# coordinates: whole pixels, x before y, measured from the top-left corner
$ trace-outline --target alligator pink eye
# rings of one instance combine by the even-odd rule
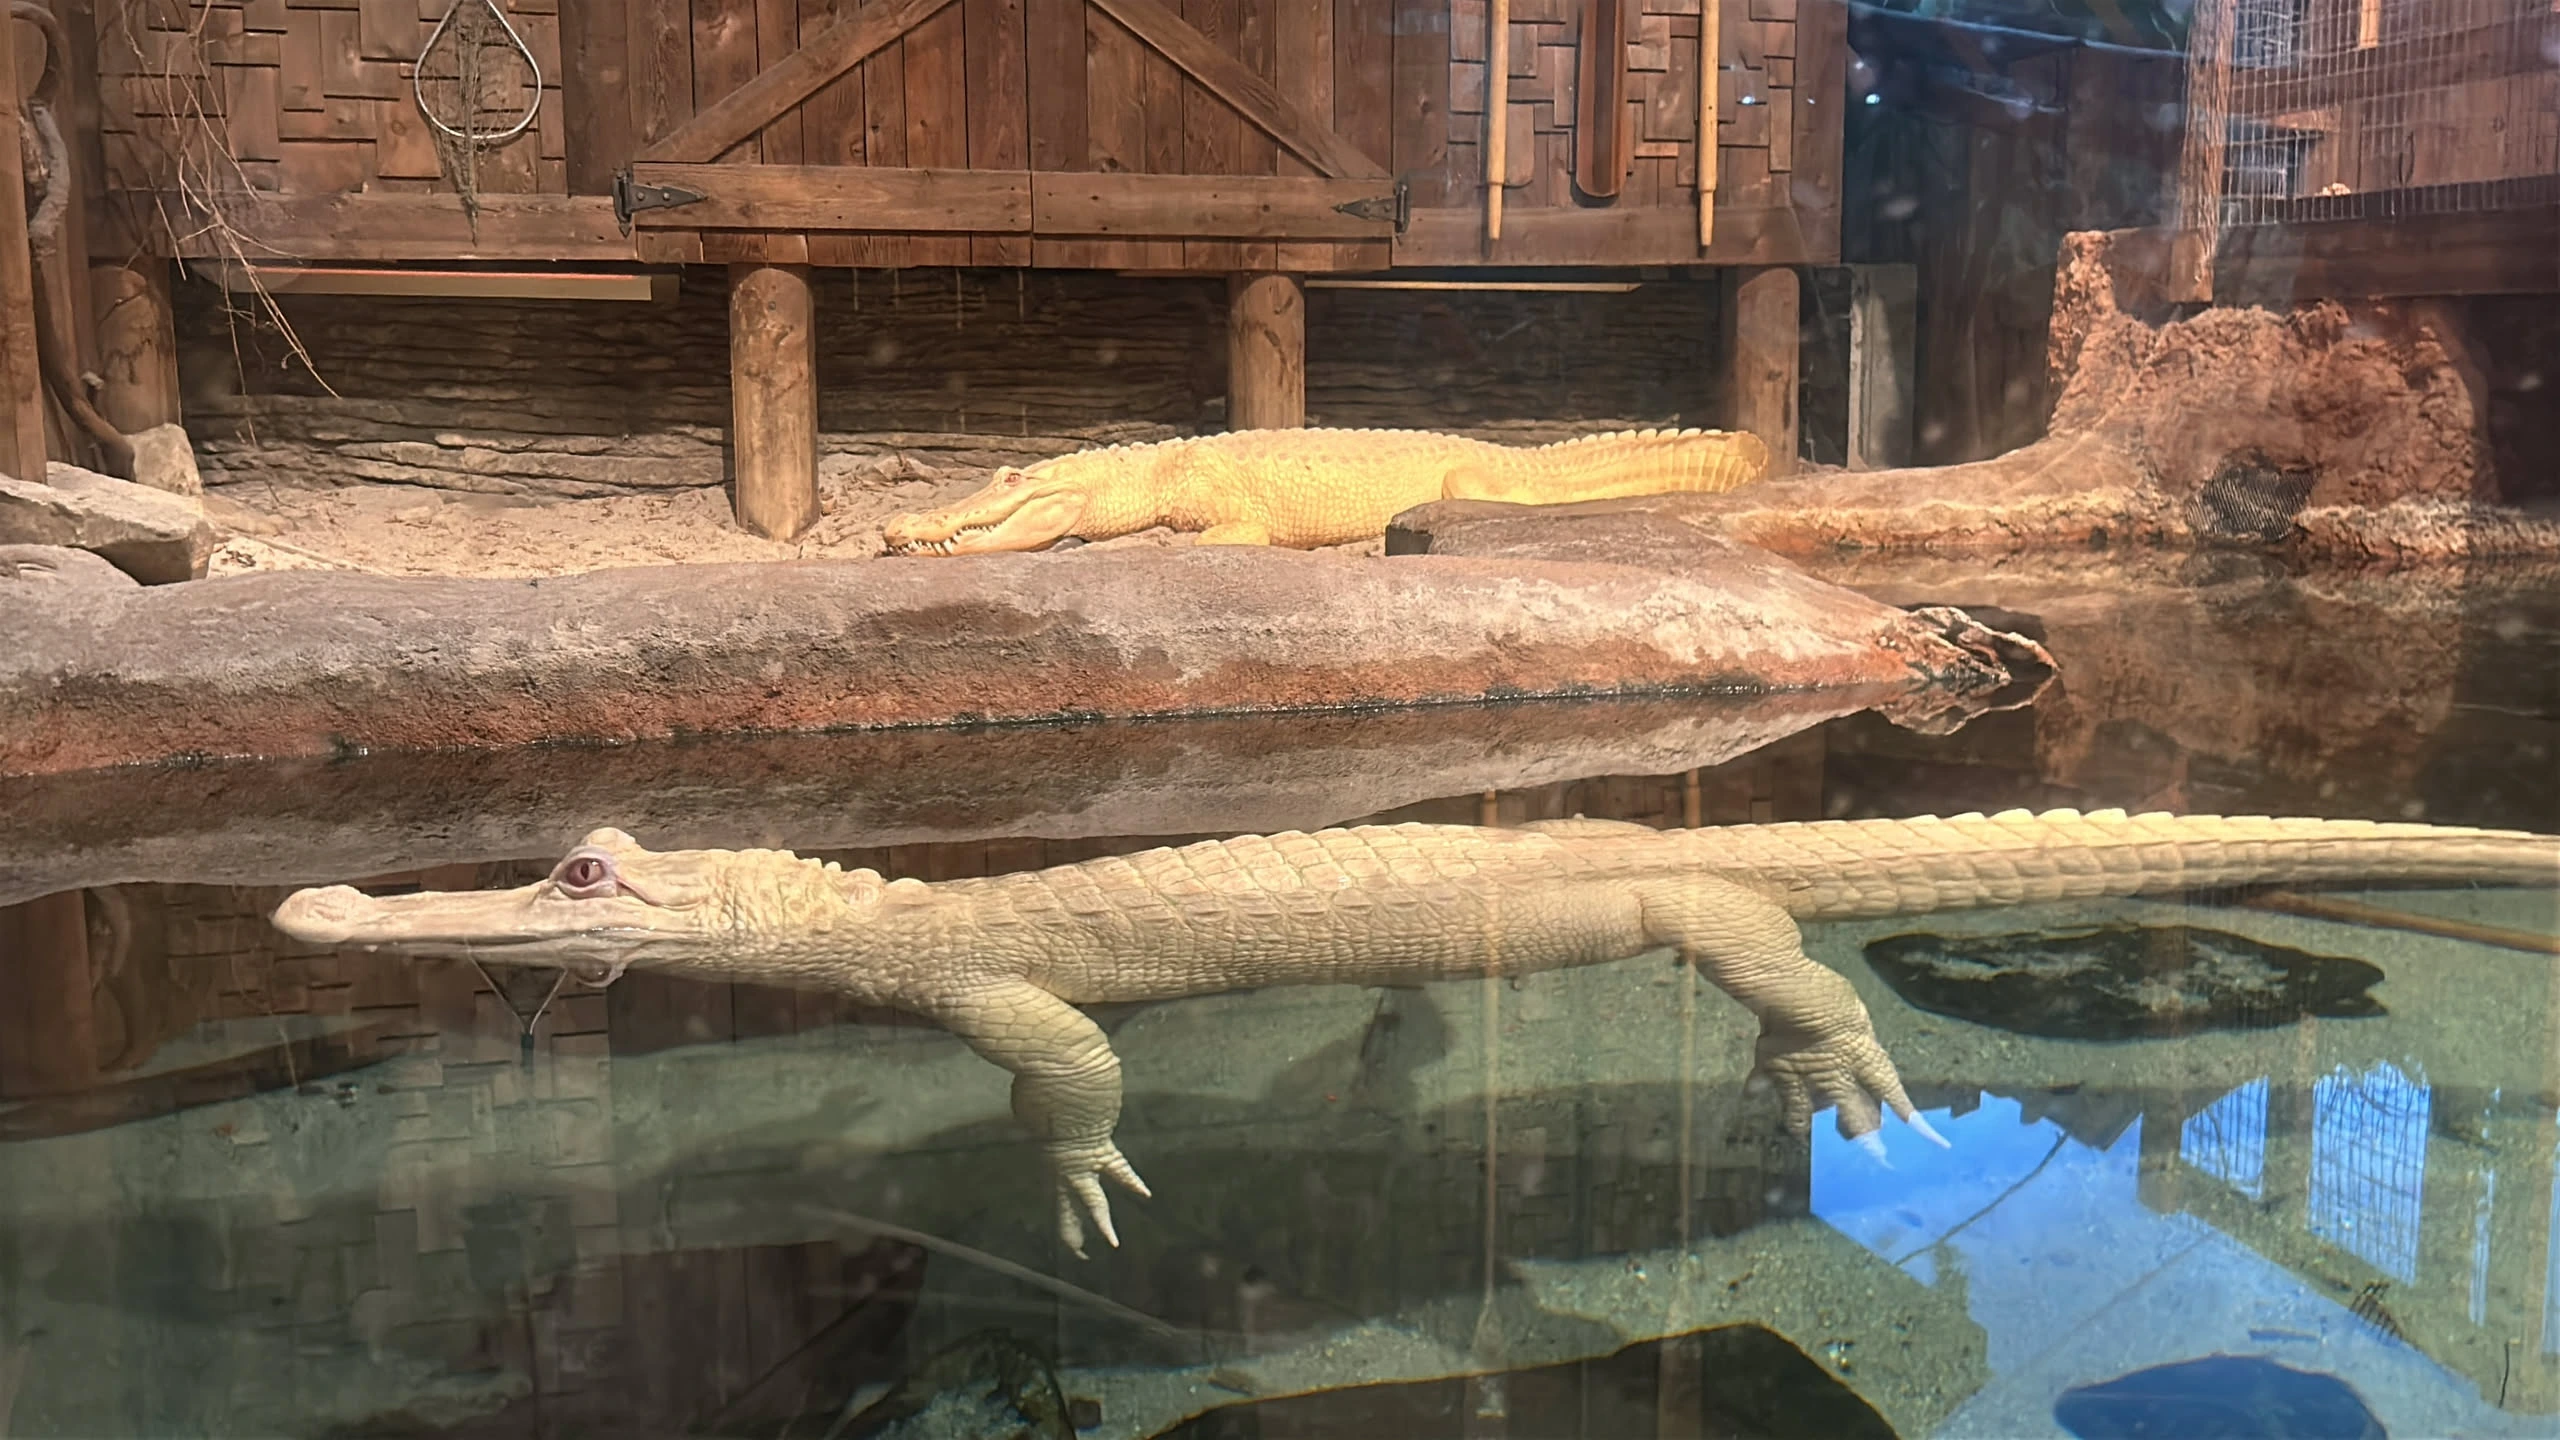
[[[575,898],[593,898],[614,893],[618,888],[614,867],[610,857],[597,850],[582,850],[567,857],[554,872],[553,881],[562,892]]]

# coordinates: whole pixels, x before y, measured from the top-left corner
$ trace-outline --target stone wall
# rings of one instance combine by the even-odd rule
[[[725,273],[696,266],[675,301],[656,304],[287,297],[280,304],[309,362],[248,301],[195,281],[179,287],[178,312],[185,413],[209,484],[372,482],[568,496],[722,483],[728,407]],[[970,469],[1033,459],[1101,439],[1144,439],[1219,427],[1224,413],[1224,284],[1217,280],[1119,277],[1089,272],[822,271],[818,285],[822,451],[834,458],[903,450],[929,466]],[[1712,286],[1666,280],[1626,294],[1313,290],[1308,297],[1310,423],[1333,425],[1456,428],[1528,438],[1639,423],[1704,423],[1713,329]]]

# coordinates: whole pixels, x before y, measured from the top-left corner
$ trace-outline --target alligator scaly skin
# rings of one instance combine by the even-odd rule
[[[1675,830],[1577,818],[1504,829],[1404,824],[1238,837],[987,878],[891,881],[778,851],[648,852],[619,831],[599,831],[547,881],[502,894],[367,897],[345,887],[298,892],[277,911],[276,923],[304,940],[411,948],[521,940],[542,913],[568,914],[581,945],[614,932],[557,891],[582,854],[610,856],[622,878],[581,881],[625,907],[673,896],[675,947],[637,962],[703,978],[832,990],[933,1018],[1014,1076],[1014,1112],[1039,1140],[1056,1183],[1059,1231],[1082,1254],[1081,1211],[1114,1238],[1101,1178],[1146,1191],[1112,1139],[1122,1100],[1118,1057],[1078,1004],[1159,999],[1285,984],[1407,984],[1456,976],[1525,974],[1674,948],[1761,1021],[1756,1069],[1775,1083],[1792,1129],[1831,1105],[1844,1135],[1872,1136],[1882,1109],[1917,1116],[1846,979],[1804,955],[1797,923],[2282,882],[2560,883],[2560,837],[2412,823],[2059,812],[1770,824]],[[451,917],[484,913],[478,932]]]
[[[1549,504],[1682,491],[1727,491],[1758,480],[1767,468],[1767,449],[1749,433],[1696,430],[1646,430],[1585,437],[1538,447],[1518,447],[1425,431],[1299,429],[1244,431],[1090,450],[999,472],[984,490],[949,507],[892,518],[883,535],[892,553],[939,554],[1038,547],[1059,536],[1001,537],[993,533],[1032,496],[1071,486],[1080,495],[1083,510],[1065,533],[1092,541],[1163,526],[1201,534],[1203,542],[1310,548],[1377,538],[1397,513],[1434,500],[1473,499]]]

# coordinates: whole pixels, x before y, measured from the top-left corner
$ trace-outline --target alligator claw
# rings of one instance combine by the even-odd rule
[[[1084,1243],[1083,1219],[1088,1213],[1101,1236],[1113,1249],[1120,1246],[1101,1179],[1107,1177],[1143,1198],[1151,1198],[1151,1191],[1116,1147],[1105,1144],[1098,1154],[1051,1157],[1057,1180],[1057,1216],[1060,1235],[1068,1250],[1080,1259],[1088,1258]]]
[[[1759,1040],[1752,1082],[1764,1081],[1777,1087],[1787,1128],[1798,1135],[1807,1132],[1816,1109],[1834,1108],[1838,1133],[1881,1162],[1885,1155],[1880,1133],[1883,1110],[1889,1109],[1931,1142],[1948,1149],[1948,1142],[1931,1128],[1908,1097],[1891,1062],[1867,1024],[1819,1036],[1789,1027],[1766,1026]]]

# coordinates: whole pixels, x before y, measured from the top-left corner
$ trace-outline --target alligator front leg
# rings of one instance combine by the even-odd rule
[[[1789,1131],[1805,1134],[1816,1109],[1835,1106],[1839,1134],[1882,1156],[1880,1102],[1940,1146],[1946,1143],[1918,1114],[1874,1032],[1866,1010],[1845,978],[1805,956],[1794,920],[1782,906],[1764,895],[1727,881],[1701,877],[1639,886],[1644,929],[1655,942],[1674,945],[1718,986],[1761,1020],[1754,1072],[1777,1085]]]
[[[1195,545],[1235,545],[1239,546],[1268,545],[1272,543],[1269,528],[1258,522],[1238,521],[1215,525],[1198,534]]]
[[[1151,1193],[1112,1140],[1123,1097],[1119,1063],[1102,1031],[1081,1011],[1026,980],[981,985],[929,1007],[928,1014],[986,1059],[1013,1073],[1012,1106],[1015,1116],[1039,1140],[1056,1188],[1058,1233],[1079,1259],[1085,1256],[1079,1205],[1090,1214],[1106,1242],[1119,1246],[1100,1178],[1106,1176],[1144,1198]]]

